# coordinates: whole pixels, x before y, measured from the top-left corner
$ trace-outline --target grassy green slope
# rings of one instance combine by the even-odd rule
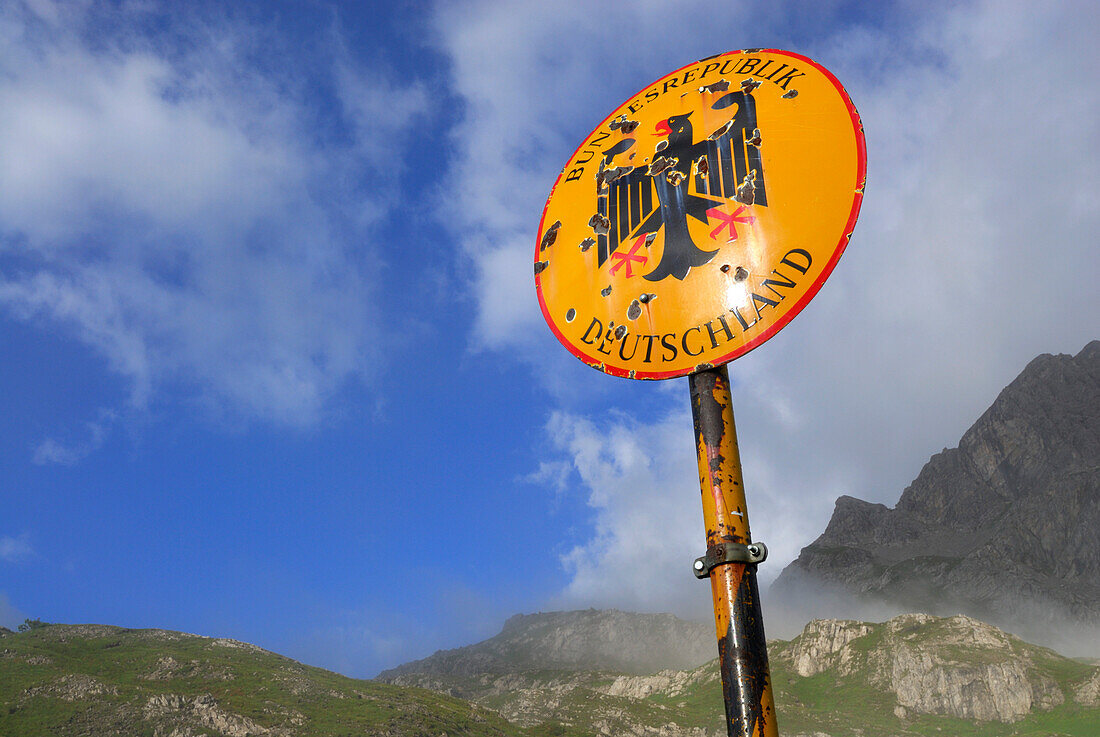
[[[0,636],[0,736],[85,735],[181,735],[286,735],[479,735],[545,737],[640,734],[642,728],[661,729],[669,736],[700,728],[710,735],[724,735],[721,693],[715,661],[692,671],[666,672],[648,677],[596,672],[536,671],[506,674],[424,676],[420,684],[476,702],[476,706],[443,693],[352,679],[308,666],[243,643],[155,630],[128,630],[115,627],[56,625],[23,633]],[[790,657],[800,640],[769,644],[779,724],[783,735],[824,734],[834,737],[943,737],[997,737],[1001,735],[1091,737],[1100,734],[1100,706],[1082,706],[1071,694],[1095,672],[1096,667],[1014,639],[999,657],[992,650],[952,644],[947,620],[935,620],[899,631],[912,647],[938,647],[939,656],[976,667],[1008,654],[1031,662],[1034,674],[1054,680],[1067,699],[1048,711],[1036,710],[1014,723],[974,722],[933,715],[895,714],[896,697],[874,680],[872,661],[879,662],[898,637],[879,625],[848,644],[855,656],[846,665],[803,678],[793,671]]]
[[[1100,734],[1100,707],[1086,707],[1074,702],[1073,690],[1094,670],[1088,665],[1063,657],[1052,651],[1016,640],[1012,645],[1015,656],[1030,659],[1038,671],[1054,680],[1065,695],[1065,702],[1048,711],[1036,709],[1018,721],[1010,723],[968,721],[945,716],[909,713],[903,719],[893,713],[897,702],[894,695],[873,684],[867,668],[857,668],[854,673],[842,674],[833,669],[808,677],[801,677],[784,662],[783,653],[793,643],[777,643],[772,649],[772,677],[780,728],[784,734],[825,732],[832,737],[867,735],[986,737],[1017,735],[1024,737],[1095,737]],[[867,655],[883,647],[883,626],[879,625],[869,634],[852,642],[853,649]],[[935,643],[940,640],[946,620],[936,620],[918,628],[918,642]],[[975,648],[961,647],[954,654],[957,662],[980,666],[989,655]],[[715,691],[710,698],[721,698]]]
[[[776,642],[771,645],[773,688],[781,734],[826,734],[832,737],[881,737],[889,735],[900,737],[1001,737],[1010,735],[1024,737],[1097,737],[1100,733],[1100,707],[1084,707],[1069,697],[1074,687],[1088,675],[1089,667],[1046,650],[1024,644],[1040,669],[1053,678],[1067,695],[1066,702],[1049,711],[1036,711],[1014,723],[976,722],[935,715],[910,715],[903,720],[894,714],[896,701],[893,695],[872,685],[864,672],[840,676],[832,670],[802,678],[783,662],[781,655],[790,643]],[[679,699],[667,699],[657,694],[648,698],[680,705],[680,725],[717,729],[713,711],[721,711],[722,697],[715,662],[702,667],[714,672],[714,677],[687,690]],[[876,645],[873,633],[863,645],[869,650]]]
[[[897,697],[875,679],[873,661],[880,664],[898,642],[896,633],[890,636],[885,625],[872,625],[870,633],[849,643],[855,657],[845,668],[831,667],[813,676],[798,676],[788,656],[800,641],[774,641],[769,644],[778,721],[782,735],[828,735],[832,737],[944,737],[995,737],[1013,735],[1036,737],[1097,737],[1100,733],[1100,706],[1084,706],[1074,701],[1073,692],[1094,672],[1096,667],[1014,639],[1006,650],[950,643],[958,625],[941,619],[914,625],[901,633],[907,644],[960,664],[964,668],[979,668],[1012,657],[1032,663],[1032,676],[1050,678],[1064,694],[1065,702],[1048,710],[1037,709],[1013,723],[968,721],[935,714],[918,714],[910,710],[896,715]],[[664,673],[649,677],[626,676],[610,673],[549,671],[506,674],[408,676],[408,681],[468,698],[530,728],[532,734],[571,737],[639,733],[638,727],[662,728],[670,735],[701,729],[711,735],[724,735],[723,705],[716,660],[692,671]]]
[[[241,643],[157,630],[129,630],[115,627],[57,625],[0,637],[0,733],[3,737],[89,735],[166,735],[179,726],[181,733],[196,735],[249,734],[294,735],[490,735],[498,737],[525,734],[489,710],[441,694],[344,677]]]
[[[892,696],[869,686],[859,678],[837,679],[826,672],[803,679],[780,668],[773,669],[779,725],[783,734],[824,732],[832,737],[852,737],[873,735],[981,737],[999,737],[1013,735],[1024,737],[1096,737],[1100,732],[1100,708],[1086,708],[1070,701],[1047,712],[1035,712],[1015,723],[973,722],[939,715],[920,715],[901,720],[892,712],[895,702]]]

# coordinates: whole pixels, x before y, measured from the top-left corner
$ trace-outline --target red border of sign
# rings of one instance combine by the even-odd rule
[[[817,280],[813,282],[799,301],[778,321],[754,339],[728,354],[717,359],[711,365],[721,365],[733,361],[767,341],[798,315],[817,293],[830,275],[845,250],[854,228],[861,206],[866,179],[866,145],[861,119],[844,87],[832,73],[808,57],[792,52],[776,49],[743,49],[715,55],[688,64],[660,78],[665,79],[701,62],[730,55],[749,53],[769,53],[783,55],[805,62],[822,72],[842,96],[851,118],[856,135],[858,160],[855,193],[851,211],[836,250]],[[563,346],[584,363],[607,374],[627,378],[655,380],[674,378],[691,374],[693,370],[654,372],[635,371],[632,378],[629,371],[599,363],[592,363],[593,359],[576,349],[559,331],[548,313],[541,287],[541,273],[535,276],[537,298],[546,323]],[[563,168],[551,191],[543,210],[536,236],[535,261],[539,260],[540,241],[549,201],[565,173]],[[586,138],[566,161],[572,161],[584,146]],[[592,130],[597,130],[615,115],[613,111]],[[649,83],[628,100],[638,96],[653,84]]]

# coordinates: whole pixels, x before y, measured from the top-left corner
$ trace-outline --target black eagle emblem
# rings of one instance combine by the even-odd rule
[[[712,110],[734,108],[733,117],[702,141],[695,143],[690,112],[673,116],[658,124],[658,133],[667,134],[667,140],[660,142],[649,165],[634,167],[608,167],[616,155],[630,148],[635,140],[627,138],[605,153],[598,179],[598,212],[608,231],[598,235],[598,263],[600,267],[623,246],[647,235],[646,246],[664,226],[664,248],[660,263],[643,277],[650,281],[659,281],[670,276],[683,280],[692,268],[709,263],[719,251],[695,244],[688,230],[688,216],[709,224],[708,211],[731,200],[745,204],[768,205],[760,147],[761,142],[753,96],[743,85],[742,91],[728,93],[713,103]]]

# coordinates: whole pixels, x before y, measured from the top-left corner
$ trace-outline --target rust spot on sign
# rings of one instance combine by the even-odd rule
[[[556,240],[558,232],[562,224],[560,220],[556,221],[548,228],[543,237],[540,246],[540,252],[545,250],[553,245]]]
[[[733,125],[734,121],[732,119],[709,135],[708,140],[716,141],[727,133]]]
[[[654,159],[649,166],[647,173],[650,176],[655,176],[660,174],[675,166],[679,159],[661,156]]]
[[[612,130],[618,130],[624,134],[629,134],[633,132],[637,129],[639,122],[634,120],[630,120],[623,114],[611,121],[608,127]]]
[[[754,168],[744,179],[741,185],[737,188],[734,200],[747,205],[753,205],[755,198],[755,186],[754,182],[756,177],[756,171]]]
[[[596,212],[589,220],[588,225],[593,228],[594,232],[598,235],[606,235],[610,229],[610,220],[606,217]]]
[[[630,166],[614,167],[605,169],[602,162],[596,178],[597,188],[599,192],[606,192],[607,185],[626,175],[632,171],[634,167]]]

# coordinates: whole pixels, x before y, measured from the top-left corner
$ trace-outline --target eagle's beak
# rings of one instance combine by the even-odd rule
[[[660,136],[669,136],[672,132],[667,118],[658,122],[655,126],[655,130],[656,132],[651,135]]]

